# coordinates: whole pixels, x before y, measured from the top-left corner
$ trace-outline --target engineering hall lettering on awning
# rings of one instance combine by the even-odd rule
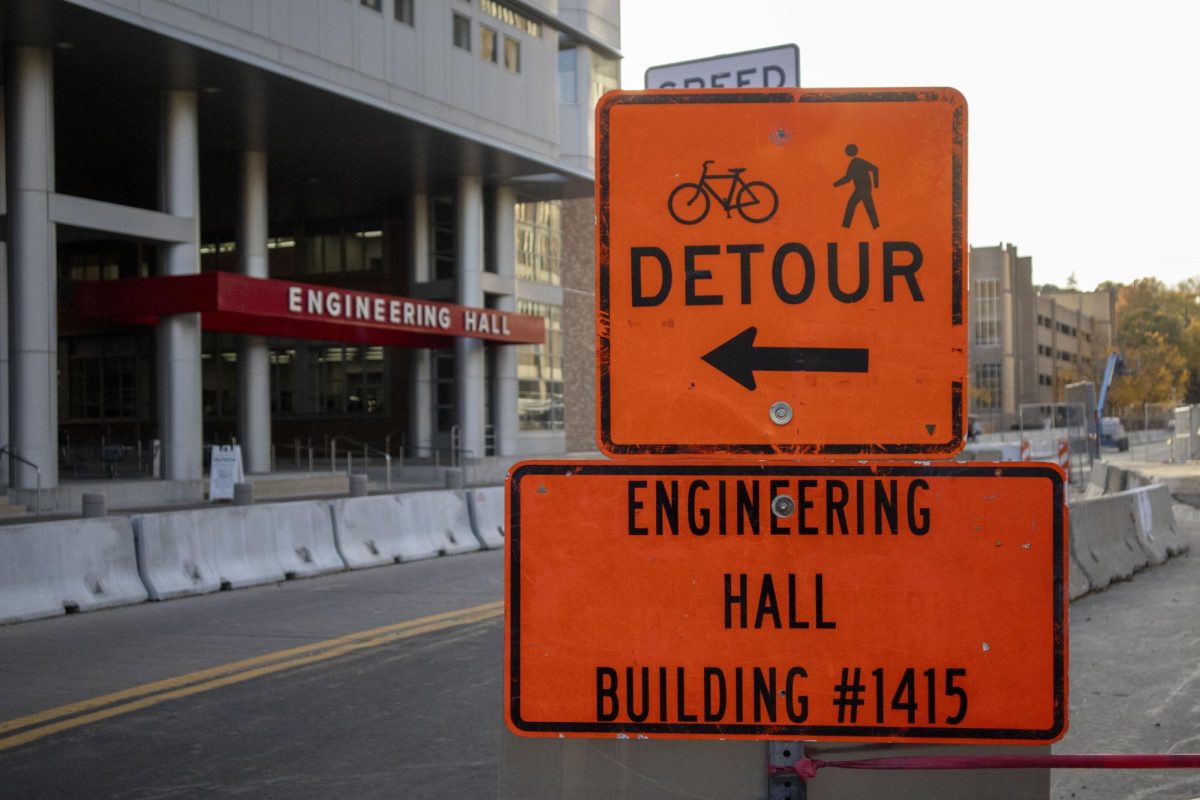
[[[74,314],[82,319],[98,319],[151,325],[164,315],[199,312],[203,329],[266,336],[412,347],[447,347],[458,337],[479,338],[495,344],[542,343],[545,324],[540,317],[497,310],[280,280],[255,278],[224,272],[197,275],[142,278],[81,284],[73,305]]]

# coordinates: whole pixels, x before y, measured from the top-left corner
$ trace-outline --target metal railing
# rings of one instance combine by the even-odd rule
[[[372,454],[383,458],[385,463],[385,486],[390,491],[392,485],[391,476],[392,456],[384,449],[380,449],[346,436],[333,436],[330,441],[330,466],[332,472],[337,472],[338,441],[351,446],[346,449],[346,473],[351,474],[353,467],[353,453],[355,449],[361,449],[363,460],[363,468],[364,472],[369,468],[370,458]],[[388,445],[386,439],[385,449]]]
[[[144,440],[137,438],[131,446],[102,434],[97,442],[78,445],[68,433],[64,433],[58,450],[60,475],[67,473],[73,478],[83,478],[103,477],[113,479],[117,477],[117,465],[130,457],[134,459],[136,474],[140,477],[159,477],[156,470],[161,444],[158,439]]]
[[[306,446],[307,452],[308,472],[315,472],[315,462],[314,449],[311,437],[306,440],[306,445],[302,446],[301,440],[298,437],[293,439],[294,455],[294,461],[296,470],[301,470],[302,466],[302,454]]]
[[[21,456],[13,451],[6,445],[0,447],[0,455],[8,454],[10,461],[10,474],[13,470],[11,461],[16,460],[34,469],[36,477],[35,514],[40,514],[41,477],[40,468],[37,464]]]
[[[461,447],[461,434],[459,424],[454,424],[450,430],[450,444],[451,466],[459,466],[459,456],[474,457],[474,450]],[[494,425],[484,425],[484,455],[495,455],[496,435]]]
[[[435,467],[439,467],[443,466],[442,460],[444,455],[447,451],[434,445],[409,445],[404,448],[404,458],[410,457],[417,459],[428,458],[430,464]],[[448,457],[445,462],[445,466],[452,466],[453,457]]]

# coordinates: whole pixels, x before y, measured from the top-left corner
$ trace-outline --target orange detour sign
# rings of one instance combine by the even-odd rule
[[[945,457],[962,449],[966,361],[966,107],[962,96],[952,89],[772,90],[613,92],[597,106],[598,166],[597,184],[599,445],[608,454],[734,454],[891,458]]]
[[[1054,465],[1015,462],[944,466],[803,466],[676,463],[590,462],[526,462],[515,467],[507,483],[506,721],[518,735],[550,735],[1024,743],[1050,743],[1065,734],[1067,701],[1067,554],[1063,472]]]

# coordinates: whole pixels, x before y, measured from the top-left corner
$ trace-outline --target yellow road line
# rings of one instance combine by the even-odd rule
[[[0,723],[0,733],[25,728],[31,729],[0,739],[0,751],[13,748],[55,733],[135,711],[169,700],[184,697],[309,664],[316,663],[423,634],[484,621],[503,615],[503,602],[495,602],[363,631],[299,647],[287,649],[73,703]],[[87,714],[80,714],[91,709],[101,709]]]

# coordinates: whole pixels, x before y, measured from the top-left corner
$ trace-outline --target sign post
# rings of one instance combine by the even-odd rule
[[[664,791],[736,798],[826,796],[1037,797],[1049,791],[1049,770],[1022,770],[1020,777],[981,770],[944,793],[918,773],[845,783],[823,779],[806,788],[778,773],[767,782],[759,740],[770,740],[783,767],[813,740],[991,752],[1016,743],[1045,751],[1067,731],[1067,519],[1064,472],[1052,464],[931,462],[958,454],[967,432],[966,101],[953,89],[821,90],[743,88],[609,93],[597,107],[597,444],[614,461],[526,462],[513,467],[506,484],[505,719],[509,727],[501,796],[639,797]],[[722,65],[702,63],[691,78],[647,74],[647,85],[711,86],[727,80]]]
[[[609,93],[598,106],[597,334],[599,445],[609,455],[753,455],[762,457],[945,458],[961,450],[965,432],[966,316],[965,291],[966,109],[961,95],[949,89]]]

